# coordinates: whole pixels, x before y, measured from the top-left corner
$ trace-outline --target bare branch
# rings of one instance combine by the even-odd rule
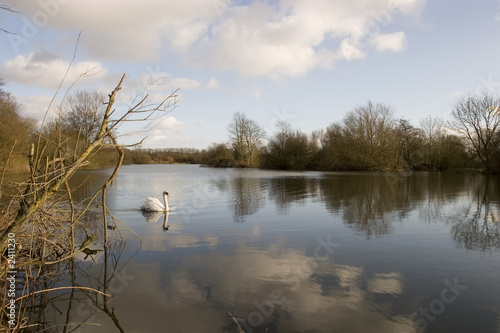
[[[455,130],[463,135],[469,144],[470,149],[474,152],[488,172],[493,170],[496,158],[498,160],[498,149],[500,146],[500,137],[499,133],[500,125],[500,116],[498,112],[498,108],[500,104],[500,98],[489,94],[485,94],[481,96],[469,96],[458,101],[455,106],[452,112],[453,120],[449,123]]]

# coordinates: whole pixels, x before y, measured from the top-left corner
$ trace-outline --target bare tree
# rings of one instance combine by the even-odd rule
[[[281,120],[277,125],[278,132],[270,139],[265,150],[264,157],[264,166],[268,168],[291,170],[303,170],[307,168],[310,160],[312,149],[311,141],[306,134],[298,130],[292,130],[290,124]]]
[[[93,140],[98,133],[105,110],[105,95],[97,91],[78,91],[67,99],[67,111],[63,113],[61,119],[63,128],[72,136],[77,136],[85,148]]]
[[[232,166],[233,162],[234,162],[233,157],[232,149],[227,144],[223,143],[212,143],[207,149],[204,154],[204,163],[212,166],[221,167],[228,167]]]
[[[486,93],[481,96],[469,96],[461,99],[456,103],[452,112],[453,120],[450,124],[457,131],[462,134],[468,143],[470,148],[480,160],[487,172],[493,171],[499,154],[500,138],[499,134],[500,124],[500,98],[490,94]]]
[[[287,140],[291,137],[292,133],[291,127],[289,123],[284,121],[279,121],[276,126],[278,131],[270,140],[268,144],[268,149],[272,151],[272,155],[274,155],[277,160],[284,164],[287,158],[288,158],[287,153]],[[284,168],[278,164],[279,168]]]
[[[409,121],[405,119],[399,119],[397,123],[396,132],[397,143],[398,149],[398,157],[399,161],[403,162],[404,167],[410,169],[414,169],[418,163],[421,153],[421,131],[411,125]]]
[[[443,151],[442,150],[445,133],[442,120],[436,117],[428,116],[420,121],[420,125],[422,130],[424,144],[424,148],[423,150],[425,163],[435,169],[441,165]]]
[[[243,114],[238,112],[233,115],[233,121],[227,126],[230,138],[230,142],[233,147],[234,157],[236,160],[243,161],[248,164],[248,166],[253,167],[257,166],[257,160],[259,149],[262,144],[262,141],[265,137],[265,131],[259,126],[257,122],[247,117]]]
[[[392,118],[392,112],[390,107],[379,103],[374,104],[370,101],[364,106],[357,107],[345,116],[344,123],[343,132],[350,151],[349,156],[353,163],[355,168],[366,169],[380,169],[392,164],[396,156],[393,135],[394,122]]]

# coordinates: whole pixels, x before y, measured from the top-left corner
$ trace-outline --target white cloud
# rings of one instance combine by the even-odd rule
[[[202,119],[201,119],[197,121],[196,124],[197,125],[201,125],[201,126],[209,124],[208,123],[206,120]]]
[[[265,76],[277,80],[283,77],[302,76],[313,68],[333,66],[334,61],[341,59],[359,59],[365,57],[366,50],[361,46],[364,39],[373,41],[372,45],[379,51],[385,50],[398,51],[404,47],[402,32],[393,36],[383,34],[383,30],[397,18],[418,18],[425,5],[425,0],[352,0],[347,2],[339,0],[279,0],[275,5],[263,1],[241,2],[231,6],[229,1],[199,0],[171,1],[151,0],[146,4],[132,0],[111,0],[107,1],[90,0],[68,2],[60,4],[45,26],[57,30],[82,31],[81,45],[93,56],[115,60],[133,61],[160,58],[160,50],[166,49],[175,52],[192,65],[235,71],[243,77]],[[18,9],[30,19],[41,10],[39,2],[26,1],[18,4]]]
[[[33,1],[15,2],[15,8],[20,12],[24,13],[28,20],[40,26],[37,20],[44,12],[48,18],[41,26],[57,30],[63,30],[82,31],[81,43],[86,46],[92,54],[114,60],[126,60],[133,61],[145,59],[157,59],[165,36],[176,48],[184,48],[205,33],[209,22],[217,18],[217,12],[214,7],[212,0],[190,0],[176,1],[150,0],[145,3],[133,0],[88,0],[84,2],[78,1],[52,1],[56,5],[49,9],[44,2]]]
[[[149,96],[149,101],[158,103],[162,102],[165,98],[179,89],[181,91],[176,93],[177,97],[177,101],[179,101],[183,98],[180,94],[184,90],[196,89],[201,86],[201,82],[189,78],[173,77],[168,73],[159,71],[159,70],[154,71],[149,68],[147,73],[144,73],[126,83],[121,94],[125,101],[129,101],[138,97],[142,97],[147,93]]]
[[[0,67],[3,76],[6,80],[53,89],[57,88],[61,82],[71,62],[57,58],[51,57],[47,59],[41,56],[36,52],[32,52],[26,55],[20,54],[12,59],[5,61]],[[107,71],[101,63],[96,61],[86,61],[73,64],[69,72],[65,82],[71,83],[78,79],[80,75],[88,72],[96,74],[86,78],[84,82],[88,83],[101,78],[105,76]]]
[[[336,1],[318,0],[314,1],[282,0],[277,7],[261,2],[256,1],[251,4],[233,7],[220,23],[212,26],[210,35],[204,39],[204,43],[199,45],[199,53],[208,55],[206,60],[210,65],[223,69],[234,70],[244,77],[266,76],[276,79],[303,75],[313,68],[322,67],[332,67],[335,60],[342,59],[360,59],[366,57],[366,52],[363,48],[370,45],[364,39],[370,40],[375,35],[379,35],[373,45],[380,51],[384,50],[399,51],[404,48],[404,33],[400,33],[384,35],[379,33],[398,16],[417,17],[426,2],[422,0],[371,0]]]
[[[293,16],[280,15],[272,6],[261,2],[254,2],[248,6],[241,6],[236,8],[220,23],[212,27],[212,37],[200,46],[202,53],[207,55],[206,63],[221,69],[235,70],[241,75],[246,77],[265,76],[276,78],[283,76],[296,76],[305,74],[308,70],[318,65],[319,60],[314,49],[314,43],[307,40],[310,36],[302,36],[301,29],[308,30],[307,25],[297,29],[301,23]]]
[[[357,59],[361,59],[366,57],[366,53],[361,49],[359,47],[354,40],[350,39],[347,39],[343,40],[339,48],[339,50],[337,54],[337,58],[340,59],[352,60]]]
[[[388,51],[392,51],[399,52],[405,49],[406,45],[406,37],[404,32],[400,31],[395,33],[385,34],[381,34],[377,35],[372,38],[371,43],[375,48],[378,52]]]
[[[147,138],[144,144],[149,147],[171,147],[176,146],[175,142],[182,138],[178,135],[181,131],[187,127],[185,123],[176,119],[175,117],[171,116],[164,116],[154,121],[151,125],[151,129],[141,134],[147,136]],[[134,140],[137,138],[131,137],[133,138],[128,138],[128,140]]]
[[[137,101],[148,95],[147,102],[146,104],[156,104],[161,103],[169,96],[175,93],[175,101],[180,104],[184,99],[183,91],[192,89],[196,89],[202,85],[199,81],[188,78],[177,78],[173,77],[168,73],[160,71],[158,68],[154,69],[148,67],[146,72],[134,78],[130,78],[124,83],[123,87],[118,96],[117,100],[123,107],[130,106],[132,101]],[[170,102],[174,103],[174,98],[170,98]],[[181,89],[180,90],[176,92],[177,89]]]
[[[180,89],[187,90],[191,89],[195,89],[201,86],[201,82],[189,78],[175,77],[168,73],[157,70],[155,71],[149,69],[148,73],[144,73],[139,76],[138,80],[134,83],[138,88],[143,90],[146,89],[149,91],[163,91],[166,89],[175,90]]]
[[[206,35],[208,28],[208,24],[204,22],[194,22],[189,25],[184,25],[180,27],[176,30],[176,33],[172,35],[171,39],[171,43],[173,47],[179,50],[184,51],[188,51],[190,46],[195,42],[202,36]]]
[[[195,89],[199,87],[200,87],[201,83],[198,81],[187,78],[173,78],[169,80],[168,79],[167,86],[168,86],[174,89],[179,89],[177,88],[184,89]]]
[[[218,89],[220,85],[217,79],[213,78],[210,78],[209,82],[206,84],[205,88],[209,90]]]
[[[35,119],[41,121],[46,113],[52,99],[52,96],[44,95],[35,95],[30,97],[22,96],[16,96],[16,98],[22,106],[22,111],[24,116]],[[54,109],[55,111],[60,102],[59,100],[55,100],[51,111],[50,109],[48,114],[49,118],[55,115]]]
[[[134,130],[130,130],[126,128],[121,129],[122,134],[119,138],[119,142],[122,144],[134,144],[144,139],[141,147],[152,148],[164,148],[171,147],[175,148],[182,147],[198,147],[202,148],[206,147],[207,143],[206,139],[198,136],[193,137],[186,134],[188,127],[184,122],[179,120],[172,116],[164,116],[154,122],[144,130],[140,131]],[[200,120],[196,125],[201,125],[205,120]]]
[[[176,119],[175,117],[171,116],[168,116],[160,118],[153,131],[154,134],[158,134],[160,135],[168,133],[176,133],[182,129],[186,128],[186,124],[183,122]]]

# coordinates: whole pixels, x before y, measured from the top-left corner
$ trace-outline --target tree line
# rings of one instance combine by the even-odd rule
[[[481,169],[487,172],[500,172],[500,98],[490,94],[472,95],[457,100],[452,110],[452,120],[447,122],[436,117],[428,117],[421,120],[418,127],[413,125],[405,118],[396,119],[391,106],[379,103],[368,102],[364,105],[356,107],[345,115],[342,121],[332,123],[326,128],[308,134],[298,129],[293,129],[288,122],[278,122],[275,133],[266,139],[264,129],[244,114],[236,112],[227,128],[229,140],[227,143],[213,143],[204,154],[204,162],[212,166],[229,167],[240,166],[287,170],[355,170],[364,171],[401,169],[412,170],[441,170],[470,168]]]
[[[23,165],[27,167],[26,157],[28,144],[31,140],[35,125],[35,121],[27,117],[23,117],[21,113],[22,109],[20,104],[18,104],[14,96],[3,89],[4,83],[0,77],[0,164],[1,168],[6,168],[13,171],[20,171]]]
[[[46,153],[51,153],[51,150],[63,149],[74,157],[78,156],[98,134],[105,108],[105,95],[96,91],[79,91],[67,98],[64,104],[60,105],[57,116],[53,119],[46,121],[41,132],[35,120],[23,115],[22,105],[17,102],[14,96],[3,89],[4,83],[0,78],[0,116],[2,120],[0,124],[0,169],[11,171],[25,171],[29,169],[27,157],[29,145],[34,142],[39,134],[48,142],[60,142],[59,146],[46,144]],[[95,163],[99,165],[104,165],[105,154],[96,151],[96,156],[100,156]]]
[[[13,171],[28,171],[28,147],[36,140],[38,133],[48,142],[59,142],[59,145],[46,145],[45,152],[49,154],[60,148],[76,159],[95,138],[99,131],[106,106],[106,95],[97,91],[77,91],[69,95],[59,107],[57,116],[46,121],[40,134],[40,127],[35,120],[24,116],[22,107],[11,93],[4,90],[4,82],[0,78],[0,170]],[[197,149],[185,148],[146,149],[142,148],[123,148],[125,154],[123,164],[168,163],[203,163],[203,152]],[[92,158],[84,168],[100,168],[114,165],[118,157],[118,153],[114,147],[103,147],[95,152]]]
[[[452,110],[452,120],[447,122],[436,117],[428,117],[421,120],[419,126],[415,126],[406,119],[396,119],[391,106],[370,101],[347,112],[342,121],[331,123],[328,127],[308,133],[292,128],[289,123],[281,121],[276,124],[274,133],[270,137],[258,123],[242,113],[236,112],[227,127],[228,142],[213,143],[204,150],[188,148],[165,148],[161,149],[125,148],[124,164],[169,163],[193,163],[219,167],[254,167],[285,170],[322,170],[326,171],[343,170],[441,170],[471,168],[482,169],[488,172],[500,172],[500,97],[489,94],[468,96],[457,100]],[[42,136],[48,141],[61,142],[61,148],[77,157],[96,136],[106,107],[104,95],[97,91],[78,91],[71,95],[60,105],[57,117],[47,122],[43,128]],[[12,171],[27,170],[27,148],[37,134],[38,129],[35,120],[22,116],[22,106],[17,103],[13,95],[3,90],[3,82],[0,78],[0,168]],[[92,158],[88,168],[98,168],[112,165],[117,153],[115,149],[103,147]]]
[[[161,148],[153,149],[137,148],[135,149],[126,150],[126,155],[130,155],[129,156],[126,162],[130,164],[173,164],[177,163],[186,164],[203,164],[203,151],[192,148]]]

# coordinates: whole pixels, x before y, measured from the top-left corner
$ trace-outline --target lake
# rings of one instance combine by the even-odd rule
[[[122,167],[107,195],[108,206],[116,219],[117,229],[107,231],[112,239],[108,251],[79,256],[74,271],[61,279],[60,285],[76,285],[92,287],[113,295],[105,304],[102,296],[77,291],[70,294],[62,294],[50,316],[46,314],[47,326],[62,324],[82,332],[217,332],[327,332],[500,332],[500,228],[499,177],[476,174],[389,172],[290,172],[244,169],[218,169],[189,165],[132,165]],[[82,201],[104,182],[111,170],[82,171],[73,178],[73,184],[81,184],[74,194],[74,200]],[[170,213],[145,215],[138,209],[146,197],[153,196],[161,200],[164,189],[169,192]],[[95,221],[88,224],[101,234]]]

